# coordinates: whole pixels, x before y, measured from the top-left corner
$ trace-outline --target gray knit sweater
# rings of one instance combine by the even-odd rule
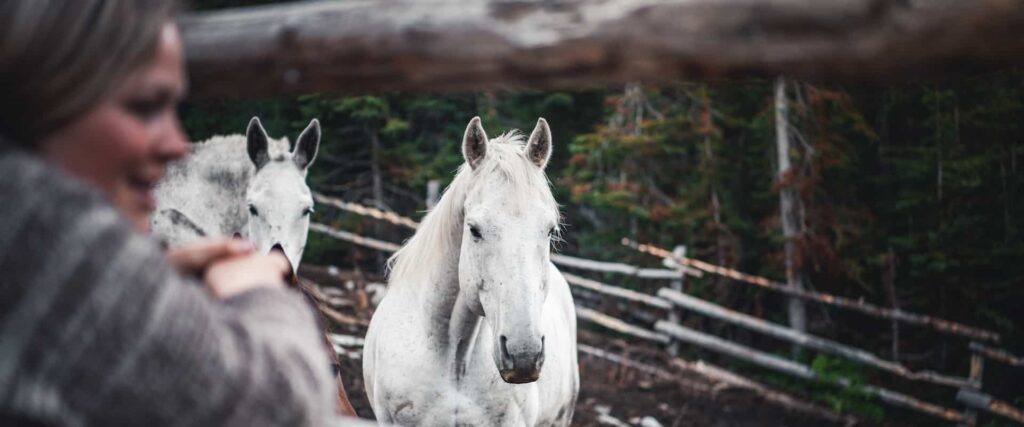
[[[0,141],[0,424],[14,420],[50,425],[155,426],[159,425],[238,426],[323,424],[334,411],[334,385],[311,309],[299,294],[285,289],[260,289],[222,302],[212,299],[196,282],[177,276],[154,241],[131,230],[123,218],[98,194],[39,160]]]

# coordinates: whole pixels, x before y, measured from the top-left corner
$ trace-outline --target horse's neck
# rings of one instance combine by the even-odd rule
[[[482,318],[469,310],[468,305],[460,291],[458,269],[461,239],[454,238],[443,240],[451,243],[451,247],[442,249],[442,253],[448,254],[448,258],[436,265],[437,269],[427,276],[431,277],[429,286],[416,286],[417,294],[415,299],[419,301],[418,308],[423,311],[424,318],[428,319],[428,339],[438,340],[438,348],[446,349],[444,357],[450,365],[450,371],[457,379],[461,377],[473,351],[473,344],[476,340]],[[461,226],[451,233],[460,233]]]

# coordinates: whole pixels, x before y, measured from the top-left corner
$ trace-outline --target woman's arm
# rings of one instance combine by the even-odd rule
[[[182,278],[170,267],[156,243],[131,231],[122,218],[95,194],[27,155],[0,154],[0,199],[5,205],[0,211],[0,408],[49,423],[108,425],[180,424],[185,425],[318,425],[333,412],[333,384],[310,307],[299,294],[279,287],[249,291],[221,302],[212,299],[197,283]]]

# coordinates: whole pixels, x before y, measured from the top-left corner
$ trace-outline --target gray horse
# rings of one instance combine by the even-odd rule
[[[294,149],[290,150],[288,138],[270,139],[257,117],[250,121],[245,135],[216,136],[206,141],[193,144],[189,156],[169,166],[166,178],[156,187],[157,207],[151,223],[153,233],[172,248],[214,236],[239,236],[252,241],[260,253],[268,253],[276,246],[286,254],[294,271],[300,264],[308,232],[313,199],[304,178],[317,153],[321,134],[319,122],[314,118],[297,139]]]

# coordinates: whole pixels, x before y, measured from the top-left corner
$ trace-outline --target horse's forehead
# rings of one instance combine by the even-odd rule
[[[264,166],[253,178],[249,188],[249,196],[253,198],[270,197],[276,199],[286,199],[290,198],[307,199],[311,197],[311,193],[305,181],[304,175],[300,172],[298,168],[288,162],[273,162]]]
[[[510,219],[516,218],[537,219],[543,222],[558,218],[548,218],[557,216],[556,208],[553,204],[553,198],[546,186],[536,185],[521,187],[522,183],[518,184],[502,179],[498,179],[493,182],[478,186],[471,192],[466,201],[467,214],[481,220],[494,220],[499,221],[503,218]]]

